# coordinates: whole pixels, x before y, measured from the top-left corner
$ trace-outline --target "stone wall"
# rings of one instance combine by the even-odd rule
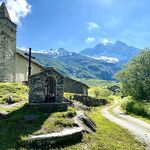
[[[0,82],[14,82],[15,80],[15,63],[16,45],[16,28],[17,26],[7,18],[0,18]]]
[[[88,86],[82,83],[77,81],[70,78],[65,78],[64,91],[70,93],[83,94],[88,95]]]
[[[53,76],[55,78],[56,82],[56,103],[58,103],[63,102],[64,86],[64,80],[63,76],[58,73],[53,69],[48,69],[50,70],[45,70],[37,74],[30,76],[29,81],[29,103],[45,103],[45,86],[46,80],[49,76]]]
[[[72,99],[80,102],[87,106],[91,107],[95,107],[103,105],[105,105],[109,102],[105,99],[99,99],[93,98],[89,96],[79,95],[74,95],[72,98]]]

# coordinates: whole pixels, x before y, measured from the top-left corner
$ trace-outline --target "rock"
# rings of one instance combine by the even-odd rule
[[[13,104],[14,102],[13,98],[10,96],[9,97],[6,101],[8,104]]]
[[[96,132],[96,124],[84,113],[81,111],[79,111],[78,110],[77,115],[74,119],[75,124],[77,124],[81,127],[87,132],[89,133]]]
[[[37,120],[37,116],[33,114],[29,115],[27,115],[23,117],[24,120],[29,122],[33,122]]]
[[[91,110],[90,107],[87,106],[82,104],[83,103],[77,102],[75,102],[73,103],[74,107],[85,110],[86,111],[90,111]]]
[[[0,111],[0,119],[3,118],[7,118],[8,112],[4,111]]]
[[[83,132],[82,134],[83,129],[79,127],[75,127],[77,128],[72,128],[64,129],[63,131],[59,132],[52,133],[43,135],[36,135],[28,137],[24,142],[24,145],[27,147],[38,149],[51,149],[53,147],[60,147],[62,146],[74,144],[81,141],[83,134],[82,136]]]
[[[71,106],[73,106],[73,102],[71,100],[64,98],[64,102],[70,103],[68,104]]]

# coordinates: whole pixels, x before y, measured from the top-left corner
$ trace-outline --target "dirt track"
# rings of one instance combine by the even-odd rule
[[[101,112],[103,116],[110,120],[110,121],[114,122],[124,128],[128,129],[128,131],[132,133],[138,141],[139,140],[146,148],[146,150],[150,150],[150,124],[147,123],[138,119],[125,114],[119,110],[119,106],[113,107],[117,104],[115,103],[114,105],[107,107],[103,109],[102,110]],[[113,108],[112,111],[114,113],[110,113],[109,109],[112,108]]]

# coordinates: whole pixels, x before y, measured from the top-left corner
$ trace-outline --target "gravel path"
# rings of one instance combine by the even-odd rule
[[[138,119],[125,114],[119,110],[119,106],[117,104],[117,106],[116,105],[116,102],[114,105],[107,107],[103,109],[102,110],[101,112],[103,116],[110,120],[110,121],[114,122],[124,128],[128,129],[130,133],[131,132],[134,135],[136,139],[140,141],[146,148],[146,150],[150,150],[150,124],[147,123]],[[112,109],[112,112],[114,113],[110,113],[109,109],[112,108],[114,109]],[[113,107],[115,106],[116,106],[116,107],[114,108]]]

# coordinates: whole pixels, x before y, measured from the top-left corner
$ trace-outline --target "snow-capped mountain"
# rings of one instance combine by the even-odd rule
[[[139,51],[140,50],[131,46],[129,46],[126,44],[120,41],[116,41],[116,43],[109,43],[105,44],[101,43],[97,45],[93,48],[89,48],[82,50],[79,54],[85,55],[90,57],[97,58],[100,60],[102,60],[108,62],[119,63],[121,65],[128,62],[129,59],[138,54]]]
[[[39,54],[47,55],[51,57],[56,58],[60,57],[69,56],[73,55],[73,53],[68,51],[63,48],[58,48],[60,49],[54,49],[46,50],[32,51],[32,53]]]
[[[36,61],[45,67],[51,67],[49,66],[59,69],[62,73],[67,75],[68,76],[80,78],[91,78],[107,80],[111,80],[113,79],[113,75],[120,69],[122,64],[127,63],[127,62],[131,57],[136,55],[138,53],[138,49],[134,48],[135,47],[127,46],[125,43],[121,42],[117,42],[115,43],[99,44],[94,48],[84,50],[79,53],[72,52],[68,51],[63,48],[55,49],[44,50],[40,50],[32,51],[32,55],[36,57]],[[24,54],[24,52],[29,50],[25,49],[23,50],[25,51],[20,51]]]
[[[58,69],[64,74],[71,77],[84,78],[91,78],[108,80],[112,80],[113,76],[113,75],[119,68],[114,65],[115,64],[109,63],[104,63],[101,61],[94,58],[92,58],[78,54],[79,53],[70,52],[62,48],[58,49],[43,50],[37,51],[32,51],[32,55],[36,58],[36,61],[45,67],[50,67],[50,66]],[[23,54],[25,52],[23,51],[19,52]]]

